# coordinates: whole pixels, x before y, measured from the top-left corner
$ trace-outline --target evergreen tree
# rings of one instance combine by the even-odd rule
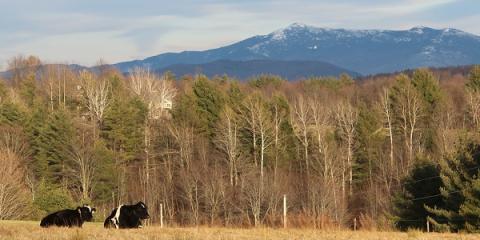
[[[402,230],[406,230],[410,228],[425,229],[427,219],[430,215],[430,219],[439,219],[432,216],[432,214],[424,207],[433,208],[439,208],[443,207],[443,202],[440,193],[440,187],[443,185],[439,175],[439,167],[424,158],[423,160],[417,160],[410,174],[402,181],[404,190],[395,197],[394,202],[394,207],[396,218],[395,223],[398,228]]]
[[[201,124],[205,123],[203,122],[198,115],[198,111],[196,111],[195,107],[197,104],[196,99],[193,95],[185,94],[178,97],[176,103],[173,108],[171,113],[174,120],[176,124],[181,124],[189,126],[195,126],[196,129],[203,129],[206,127]]]
[[[96,203],[101,203],[103,204],[111,201],[112,196],[112,192],[117,192],[116,179],[117,172],[115,166],[114,156],[113,152],[109,149],[107,147],[103,140],[100,139],[95,143],[93,151],[93,156],[96,160],[97,164],[95,170],[96,174],[95,183],[93,187],[93,199],[95,199]]]
[[[46,176],[44,176],[48,183],[57,185],[58,183],[66,186],[65,179],[67,165],[67,161],[70,157],[71,147],[75,136],[72,122],[68,113],[63,110],[57,110],[49,115],[44,126],[40,131],[37,139],[34,139],[38,145],[38,151],[36,156],[33,157],[41,164],[47,163]]]
[[[480,214],[479,208],[472,206],[479,201],[478,199],[479,195],[477,190],[478,186],[477,180],[479,171],[480,161],[480,146],[475,140],[462,140],[458,146],[455,155],[446,157],[441,163],[441,170],[440,174],[442,178],[442,183],[443,187],[440,190],[445,206],[443,207],[427,207],[428,211],[437,217],[430,219],[439,230],[459,231],[464,229],[471,232],[477,232],[480,226],[475,224],[479,220]]]
[[[45,184],[52,184],[54,185],[65,184],[66,165],[70,156],[70,148],[75,135],[70,117],[67,112],[60,110],[48,114],[45,108],[38,106],[28,120],[26,130],[29,141],[31,146],[32,160],[30,164],[36,179],[45,181]]]
[[[465,86],[466,88],[467,113],[470,118],[470,120],[475,127],[477,131],[480,129],[480,107],[479,109],[480,103],[480,65],[476,65],[478,66],[474,66],[469,75],[468,80]]]
[[[112,103],[111,107],[107,109],[104,119],[101,131],[102,136],[107,142],[107,146],[120,156],[123,161],[129,161],[135,159],[143,148],[144,142],[144,132],[143,127],[148,111],[146,105],[139,99],[133,98],[131,99],[118,99]]]
[[[378,181],[377,173],[379,168],[384,166],[380,165],[383,155],[383,151],[385,144],[385,135],[383,129],[380,112],[367,106],[365,103],[361,103],[359,109],[358,120],[356,125],[355,144],[353,156],[354,162],[352,167],[353,169],[353,181],[355,192],[369,192],[366,194],[355,194],[351,196],[350,203],[356,215],[361,213],[365,214],[370,209],[375,209],[377,208],[375,199],[378,199],[377,191],[372,191],[375,187],[375,182]],[[368,213],[374,215],[376,215],[375,211]]]
[[[442,101],[442,97],[443,95],[440,88],[438,79],[434,77],[432,72],[426,69],[420,69],[415,71],[414,72],[412,78],[412,84],[422,98],[424,102],[426,111],[428,112],[428,115],[432,115],[439,111]]]
[[[33,111],[29,117],[27,121],[27,125],[26,130],[30,145],[31,148],[32,160],[29,165],[30,169],[32,169],[34,175],[37,180],[46,179],[48,176],[47,169],[48,171],[48,159],[43,155],[45,152],[43,148],[42,138],[40,137],[44,130],[48,116],[47,109],[41,106],[37,106]]]
[[[0,104],[6,101],[7,93],[7,89],[5,85],[4,80],[0,78]]]
[[[245,97],[245,94],[241,91],[239,87],[238,82],[234,81],[235,82],[231,82],[229,89],[227,91],[227,104],[229,104],[234,109],[239,107],[242,101]]]
[[[249,80],[249,85],[250,85],[257,88],[268,88],[266,87],[278,88],[285,80],[283,79],[279,76],[273,75],[269,75],[265,74],[253,78]]]
[[[438,124],[438,114],[440,113],[443,103],[443,94],[440,88],[438,79],[434,77],[432,72],[426,69],[421,69],[414,71],[412,78],[412,84],[415,89],[422,100],[423,107],[425,116],[422,117],[422,123],[423,135],[422,133],[423,143],[424,147],[430,152],[434,152],[436,145],[435,141]]]
[[[200,127],[209,137],[213,137],[214,130],[219,117],[221,111],[225,102],[225,98],[221,92],[217,88],[214,84],[210,82],[204,77],[200,76],[195,82],[193,88],[193,92],[195,96],[196,108],[199,118],[202,123]]]
[[[357,133],[355,137],[356,146],[354,156],[355,160],[354,169],[354,182],[359,186],[365,183],[372,175],[380,156],[382,149],[382,144],[385,136],[381,134],[382,127],[379,113],[373,110],[363,103],[359,109],[359,114],[356,129]]]
[[[477,177],[473,179],[468,184],[467,189],[463,192],[465,197],[465,201],[461,206],[459,211],[459,215],[465,220],[465,230],[469,232],[473,232],[478,233],[480,232],[480,180],[478,177],[478,172],[476,173]]]
[[[36,81],[35,72],[34,72],[27,74],[27,77],[20,82],[20,90],[19,92],[26,105],[29,107],[33,107],[36,95]]]
[[[14,103],[7,102],[1,103],[0,101],[0,124],[3,124],[11,126],[23,126],[25,119],[25,115],[20,109],[17,105],[13,104]]]
[[[37,189],[37,195],[33,203],[34,209],[36,213],[36,218],[41,218],[50,213],[60,210],[68,208],[73,208],[75,205],[73,199],[65,188],[61,188],[53,186],[45,181],[41,181]]]
[[[467,89],[468,89],[474,92],[480,92],[480,65],[477,65],[473,67],[469,75],[468,81],[466,84]]]

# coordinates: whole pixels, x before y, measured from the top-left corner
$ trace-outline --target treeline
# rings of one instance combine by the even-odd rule
[[[364,229],[407,228],[424,228],[427,218],[435,231],[477,231],[480,227],[480,181],[477,176],[480,168],[480,67],[474,67],[468,76],[456,75],[439,81],[438,76],[426,69],[420,69],[408,74],[400,74],[356,82],[346,75],[335,78],[314,78],[291,82],[269,75],[255,77],[246,82],[240,82],[225,76],[209,79],[201,75],[176,77],[171,74],[157,75],[145,69],[134,69],[128,74],[123,74],[103,63],[91,70],[75,70],[64,65],[42,64],[37,57],[16,57],[9,62],[8,77],[0,82],[0,219],[36,219],[51,211],[84,203],[91,203],[99,209],[99,219],[119,204],[143,200],[148,204],[153,223],[158,223],[161,205],[167,225],[278,226],[282,225],[283,195],[288,197],[288,226],[324,228],[357,226]]]

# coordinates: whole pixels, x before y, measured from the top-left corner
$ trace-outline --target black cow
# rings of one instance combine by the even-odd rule
[[[93,213],[97,210],[94,208],[92,208],[88,205],[83,205],[82,207],[78,207],[74,210],[70,209],[61,210],[48,215],[41,220],[40,226],[43,227],[57,226],[60,227],[81,227],[85,221],[92,221],[93,217]]]
[[[141,220],[148,219],[149,217],[147,206],[143,202],[139,202],[134,205],[121,205],[117,208],[113,209],[110,215],[106,219],[104,223],[104,228],[141,228],[142,226]]]

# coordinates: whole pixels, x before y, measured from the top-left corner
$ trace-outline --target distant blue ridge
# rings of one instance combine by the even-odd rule
[[[415,27],[408,30],[358,30],[319,28],[297,23],[265,35],[255,36],[224,47],[202,51],[187,51],[176,53],[166,53],[140,60],[121,62],[113,65],[125,72],[134,67],[141,66],[159,71],[169,68],[185,73],[192,68],[191,64],[203,67],[206,72],[210,73],[211,69],[222,69],[214,66],[221,63],[214,61],[225,60],[239,61],[262,60],[283,61],[316,61],[331,64],[334,68],[338,68],[364,75],[392,72],[421,67],[438,67],[480,64],[480,37],[457,29],[437,29],[426,27]],[[253,68],[252,72],[258,72],[265,71],[259,67],[258,71]],[[305,72],[306,76],[313,75]]]

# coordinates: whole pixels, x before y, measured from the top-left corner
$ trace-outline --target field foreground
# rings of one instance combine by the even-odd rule
[[[260,239],[265,240],[269,239],[276,240],[304,240],[317,239],[354,240],[373,239],[377,240],[384,239],[392,240],[401,239],[417,239],[421,240],[440,239],[480,239],[480,235],[427,233],[415,232],[402,233],[398,232],[338,231],[323,231],[303,229],[290,229],[286,230],[265,228],[249,229],[211,228],[206,227],[194,228],[171,228],[149,227],[141,229],[129,230],[103,229],[102,225],[98,223],[88,223],[81,229],[73,229],[57,228],[43,229],[38,226],[38,222],[12,221],[0,221],[0,240],[57,240],[61,239],[76,240],[98,239],[99,240],[119,240],[123,239],[136,240],[217,240],[253,240]]]

